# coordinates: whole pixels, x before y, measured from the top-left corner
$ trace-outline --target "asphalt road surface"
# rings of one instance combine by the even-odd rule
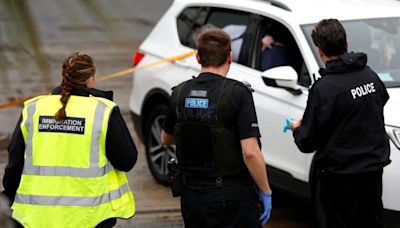
[[[60,74],[62,62],[68,55],[77,51],[89,54],[95,59],[97,68],[97,76],[105,75],[129,68],[134,51],[151,30],[154,25],[171,3],[171,0],[116,0],[112,1],[100,0],[37,0],[33,1],[21,0],[1,0],[0,5],[0,104],[8,101],[39,94],[50,90],[61,83]],[[99,83],[97,87],[101,89],[114,91],[114,99],[119,106],[139,150],[139,159],[134,169],[128,173],[131,188],[135,195],[137,211],[135,216],[131,219],[118,221],[117,227],[142,227],[146,228],[171,227],[183,227],[180,211],[179,199],[172,198],[169,188],[156,183],[151,176],[146,164],[143,145],[139,141],[133,130],[133,124],[129,115],[128,103],[132,82],[132,75]],[[315,214],[310,203],[274,189],[272,218],[266,227],[273,228],[298,228],[315,227]],[[7,137],[11,134],[20,115],[22,106],[0,110],[0,180],[2,180],[7,159],[5,147],[7,143]]]

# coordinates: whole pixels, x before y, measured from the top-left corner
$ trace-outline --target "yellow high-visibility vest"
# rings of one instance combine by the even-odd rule
[[[25,141],[25,158],[23,171],[19,187],[12,207],[13,211],[12,217],[28,228],[84,227],[93,227],[110,217],[127,218],[134,216],[135,208],[133,195],[129,188],[128,182],[124,172],[114,169],[106,157],[105,150],[105,142],[109,119],[112,109],[117,105],[106,99],[94,97],[70,96],[66,109],[67,117],[63,122],[57,122],[54,116],[61,106],[60,95],[49,95],[33,98],[25,103],[20,127]]]

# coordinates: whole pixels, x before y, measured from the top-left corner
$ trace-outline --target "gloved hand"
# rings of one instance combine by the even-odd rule
[[[267,223],[268,219],[269,220],[272,207],[272,201],[271,203],[272,197],[272,192],[260,192],[259,196],[261,201],[262,201],[264,209],[264,211],[260,217],[260,220],[263,226],[264,225]]]
[[[288,118],[285,119],[285,125],[283,129],[283,133],[285,133],[289,130],[293,130],[291,128],[291,123],[293,119],[288,117]]]

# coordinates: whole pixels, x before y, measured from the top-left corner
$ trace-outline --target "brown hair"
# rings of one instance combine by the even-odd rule
[[[231,41],[230,37],[227,33],[220,29],[216,28],[210,28],[203,31],[198,35],[196,44],[198,51],[198,55],[200,59],[201,65],[204,67],[210,67],[208,66],[217,67],[222,66],[227,60],[231,50]]]
[[[342,55],[347,52],[347,39],[345,30],[342,24],[336,19],[324,19],[317,23],[312,31],[311,36],[315,45],[320,48],[325,55],[329,57],[338,56]]]
[[[62,78],[63,78],[61,86],[62,89],[61,94],[61,98],[60,100],[63,106],[58,111],[55,115],[55,119],[58,121],[63,121],[66,117],[66,111],[65,111],[67,103],[72,91],[76,89],[85,88],[87,83],[87,80],[95,74],[95,65],[93,59],[89,56],[85,54],[75,53],[67,58],[64,62],[62,68]]]

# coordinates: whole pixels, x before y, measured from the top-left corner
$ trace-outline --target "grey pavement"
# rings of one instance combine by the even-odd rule
[[[164,0],[160,1],[154,0],[116,0],[112,1],[100,0],[37,0],[33,1],[21,0],[1,0],[0,5],[0,104],[7,101],[37,94],[49,90],[60,83],[60,71],[62,62],[70,53],[78,51],[85,52],[93,56],[96,61],[98,70],[98,76],[129,68],[134,51],[140,43],[148,34],[161,16],[172,2],[171,0]],[[21,107],[0,110],[0,132],[8,134],[13,130],[14,124],[18,119]],[[124,95],[127,99],[116,100],[122,108],[126,108],[129,91],[125,91]],[[107,82],[99,86],[108,89],[109,83]]]

